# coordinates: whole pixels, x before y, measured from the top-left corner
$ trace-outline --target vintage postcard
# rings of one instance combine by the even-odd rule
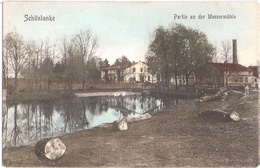
[[[11,167],[140,167],[257,167],[259,163],[258,119],[260,82],[259,71],[260,10],[258,1],[244,2],[211,2],[139,1],[17,1],[3,1],[2,52],[2,166]]]

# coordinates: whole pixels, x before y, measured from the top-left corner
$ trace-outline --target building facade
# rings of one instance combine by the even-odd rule
[[[251,87],[253,86],[254,80],[253,72],[251,69],[239,64],[233,63],[207,63],[208,71],[207,75],[203,77],[202,76],[198,76],[196,82],[198,84],[214,85],[219,86],[243,86],[247,85]]]
[[[128,63],[122,64],[118,64],[114,65],[101,69],[101,77],[102,81],[124,82],[127,83],[143,83],[145,82],[156,83],[157,79],[156,80],[156,76],[151,74],[148,65],[145,63],[140,61],[138,62]]]
[[[259,89],[260,87],[260,79],[259,75],[260,71],[259,66],[249,66],[249,70],[250,68],[253,72],[253,74],[254,80],[253,78],[254,81],[252,85],[252,88]]]

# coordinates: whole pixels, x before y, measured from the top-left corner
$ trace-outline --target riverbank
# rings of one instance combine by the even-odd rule
[[[24,103],[32,101],[49,101],[67,98],[80,97],[85,97],[106,96],[117,96],[121,95],[126,96],[137,95],[141,95],[143,91],[143,89],[139,88],[119,88],[121,89],[113,88],[102,89],[92,88],[94,89],[90,90],[84,92],[80,90],[75,90],[71,93],[68,93],[64,91],[60,91],[38,92],[22,92],[18,93],[8,94],[7,97],[6,101],[12,103],[10,104],[19,103]],[[149,92],[152,96],[161,97],[167,97],[172,96],[182,98],[195,98],[197,95],[193,92],[170,90],[165,91],[160,91],[154,90]]]
[[[17,103],[23,103],[33,101],[50,101],[60,99],[64,94],[64,92],[60,92],[56,91],[57,92],[26,92],[18,93],[8,94],[7,97],[6,101],[12,104]]]
[[[258,163],[258,92],[253,92],[246,96],[241,93],[232,92],[226,101],[212,101],[200,103],[200,102],[191,100],[186,104],[178,106],[173,109],[168,109],[154,115],[151,119],[129,124],[129,130],[120,132],[111,124],[104,127],[98,127],[90,130],[86,130],[60,137],[67,147],[65,155],[60,161],[54,165],[49,165],[38,160],[34,153],[34,144],[27,146],[3,151],[3,166],[35,167],[48,166],[77,167],[94,167],[98,166],[111,167],[119,166],[122,167],[128,166],[163,167],[184,167],[188,166],[199,167],[207,167],[211,166],[220,167],[256,167]],[[237,111],[243,119],[239,122],[222,122],[211,120],[206,120],[198,118],[199,112],[218,108],[222,108],[226,111]]]
[[[141,95],[141,92],[127,92],[123,91],[117,92],[112,92],[109,91],[105,92],[96,92],[80,93],[75,93],[75,96],[78,97],[89,97],[104,96],[130,96],[137,95]]]

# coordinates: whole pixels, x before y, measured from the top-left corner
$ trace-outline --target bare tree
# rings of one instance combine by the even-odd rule
[[[30,41],[26,44],[25,45],[25,50],[26,58],[27,58],[24,66],[23,67],[21,74],[28,80],[28,89],[32,89],[33,84],[33,80],[35,77],[35,68],[34,68],[36,61],[35,62],[36,54],[36,42],[34,41]]]
[[[224,60],[225,68],[225,78],[224,76],[225,86],[229,85],[228,84],[228,80],[231,75],[231,72],[228,72],[227,69],[227,63],[231,62],[232,58],[231,60],[232,49],[231,45],[229,41],[222,41],[221,44],[221,52],[222,60]]]
[[[62,44],[60,48],[60,51],[62,55],[61,69],[63,69],[63,79],[65,83],[66,87],[65,88],[67,91],[67,87],[68,89],[71,94],[73,87],[73,81],[78,81],[79,76],[79,71],[81,62],[80,58],[77,54],[76,48],[75,45],[75,39],[68,40],[65,38],[63,39],[62,40]]]
[[[15,84],[14,88],[16,92],[17,91],[18,81],[18,75],[21,71],[22,67],[23,67],[26,60],[26,57],[24,44],[23,37],[18,34],[19,33],[13,32],[7,34],[4,40],[6,49],[8,53],[8,65],[9,65],[11,70],[13,71],[15,80]]]
[[[93,36],[91,32],[87,30],[88,31],[80,31],[80,33],[76,34],[75,38],[74,39],[76,49],[76,53],[81,59],[81,64],[82,72],[81,76],[82,80],[82,90],[85,91],[86,78],[88,71],[87,69],[94,58],[95,58],[98,46],[98,44],[97,37]]]
[[[225,61],[224,62],[228,63],[231,62],[232,58],[231,60],[232,49],[231,45],[229,41],[222,41],[221,44],[221,59]]]

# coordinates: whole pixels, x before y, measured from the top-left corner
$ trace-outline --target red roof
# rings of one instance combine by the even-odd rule
[[[259,76],[258,70],[260,68],[257,66],[249,66],[249,70],[250,68],[253,72],[253,77],[254,75],[257,79]]]
[[[213,67],[221,71],[235,71],[239,72],[244,71],[251,71],[250,69],[246,67],[239,64],[227,63],[207,63],[208,65]]]
[[[105,68],[100,69],[103,70],[112,70],[125,69],[133,65],[134,64],[136,63],[132,63],[128,62],[130,63],[118,64],[112,65]]]

